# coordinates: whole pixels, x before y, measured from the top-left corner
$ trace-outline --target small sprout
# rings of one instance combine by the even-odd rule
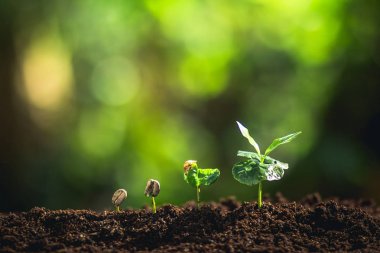
[[[258,191],[258,206],[261,207],[262,205],[262,181],[266,180],[269,181],[278,180],[282,178],[284,174],[284,170],[289,168],[287,163],[283,163],[268,156],[268,154],[279,146],[283,144],[288,143],[298,136],[301,132],[294,133],[280,138],[275,139],[272,143],[266,150],[264,154],[261,154],[259,146],[256,142],[250,135],[248,129],[244,127],[241,123],[237,122],[239,128],[241,133],[244,137],[248,139],[249,142],[254,148],[257,153],[245,151],[238,151],[237,155],[241,157],[249,158],[247,160],[237,163],[233,166],[232,173],[235,179],[241,183],[251,186],[257,184],[259,188]]]
[[[220,171],[217,169],[209,169],[211,168],[204,169],[198,168],[197,163],[197,161],[193,160],[187,160],[184,164],[184,179],[187,183],[196,188],[197,198],[197,206],[199,209],[200,195],[200,186],[206,186],[210,185],[216,181],[220,175]]]
[[[157,180],[151,179],[150,178],[147,182],[146,188],[145,189],[145,193],[144,193],[146,197],[151,197],[152,199],[153,213],[156,213],[156,210],[155,197],[157,197],[160,192],[160,184]]]
[[[112,202],[115,207],[116,211],[119,212],[120,212],[120,206],[123,201],[127,198],[127,191],[124,189],[119,189],[113,194],[112,198]]]
[[[195,160],[187,160],[186,162],[185,160],[184,167],[184,174],[187,175],[187,174],[192,167],[195,166],[196,166],[197,161]]]

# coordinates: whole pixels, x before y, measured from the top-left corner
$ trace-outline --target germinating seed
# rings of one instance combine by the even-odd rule
[[[158,196],[158,195],[160,191],[160,185],[158,181],[153,179],[149,179],[147,182],[147,184],[145,190],[145,195],[148,197],[154,197]]]
[[[118,189],[113,195],[112,199],[112,203],[116,206],[119,206],[124,200],[125,199],[127,198],[127,191],[123,189]]]
[[[187,174],[190,169],[191,169],[193,164],[198,162],[195,160],[187,160],[186,162],[185,160],[184,167],[184,174]]]

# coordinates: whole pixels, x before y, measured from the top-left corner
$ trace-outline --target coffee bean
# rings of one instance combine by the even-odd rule
[[[193,164],[195,164],[198,162],[195,160],[187,160],[186,162],[185,160],[184,167],[184,174],[187,175],[188,171],[192,168]]]
[[[118,189],[118,191],[117,189],[113,195],[112,199],[112,203],[116,206],[119,206],[124,200],[125,199],[127,198],[127,191],[123,189]]]
[[[160,190],[160,185],[158,181],[153,179],[149,179],[146,186],[145,191],[145,195],[148,197],[155,197],[159,194]]]

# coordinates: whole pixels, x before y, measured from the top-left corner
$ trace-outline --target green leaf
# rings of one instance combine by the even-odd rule
[[[260,157],[257,153],[246,151],[241,151],[239,150],[237,154],[237,156],[244,157],[252,159],[256,159],[256,160],[260,161]]]
[[[283,177],[284,173],[284,168],[275,164],[260,164],[260,168],[261,166],[265,171],[266,180],[269,181],[279,180]]]
[[[210,185],[216,181],[220,175],[220,171],[217,169],[209,169],[193,168],[189,170],[187,174],[184,174],[184,179],[187,183],[196,188],[202,185],[206,186]]]
[[[262,166],[260,166],[260,162],[257,160],[248,159],[250,160],[243,161],[235,164],[232,169],[232,173],[234,178],[241,183],[244,184],[251,186],[257,184],[266,179],[265,168]]]
[[[259,146],[256,142],[250,135],[248,129],[243,126],[242,124],[237,121],[236,121],[240,130],[241,134],[246,138],[247,138],[250,144],[254,147],[256,151],[259,155],[261,154],[260,151]]]
[[[283,177],[285,168],[286,169],[288,169],[288,164],[286,163],[281,162],[268,156],[266,156],[263,163],[259,165],[264,167],[266,176],[266,180],[270,181],[277,180],[281,179]]]
[[[303,132],[296,132],[298,133],[293,133],[283,137],[275,139],[272,143],[266,150],[264,155],[266,156],[267,155],[275,149],[280,145],[287,143],[293,140],[297,136]]]
[[[264,160],[263,164],[270,165],[274,164],[275,165],[283,169],[288,169],[288,164],[286,163],[281,162],[268,156],[266,156]]]
[[[281,162],[268,156],[266,156],[263,162],[263,164],[271,165],[272,164],[277,164],[275,165],[283,169],[288,169],[288,164],[286,163]],[[253,152],[243,151],[238,151],[237,156],[244,157],[259,161],[260,163],[260,158],[258,154]]]
[[[194,187],[199,187],[200,185],[200,181],[198,177],[197,168],[191,168],[186,175],[185,173],[184,176],[184,180],[189,184]]]
[[[236,164],[233,169],[233,174],[235,179],[244,184],[251,185],[259,183],[260,181],[267,180],[269,181],[278,180],[282,178],[284,174],[284,170],[288,168],[288,164],[279,161],[268,156],[266,156],[263,162],[260,162],[260,158],[257,153],[245,151],[238,151],[238,156],[249,158],[250,159]],[[251,171],[254,170],[258,171],[262,174],[257,175]]]
[[[284,170],[278,166],[272,165],[270,166],[269,166],[266,172],[266,180],[270,181],[279,180],[283,177],[284,173]]]
[[[208,169],[198,169],[198,177],[201,185],[207,186],[210,185],[216,181],[220,175],[220,171],[217,169],[212,169],[206,168]]]

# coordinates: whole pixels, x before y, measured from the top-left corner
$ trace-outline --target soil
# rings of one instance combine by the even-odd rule
[[[43,251],[72,252],[106,252],[129,251],[180,252],[329,252],[335,251],[380,252],[380,208],[371,201],[356,201],[330,200],[322,201],[318,193],[307,197],[299,202],[289,202],[280,195],[274,200],[265,202],[260,210],[255,202],[239,202],[231,198],[215,203],[205,204],[198,210],[192,201],[181,207],[166,205],[159,207],[155,215],[149,209],[127,210],[117,213],[113,211],[96,212],[87,210],[50,210],[43,208],[34,208],[27,212],[4,214],[0,216],[0,252],[39,252]]]

